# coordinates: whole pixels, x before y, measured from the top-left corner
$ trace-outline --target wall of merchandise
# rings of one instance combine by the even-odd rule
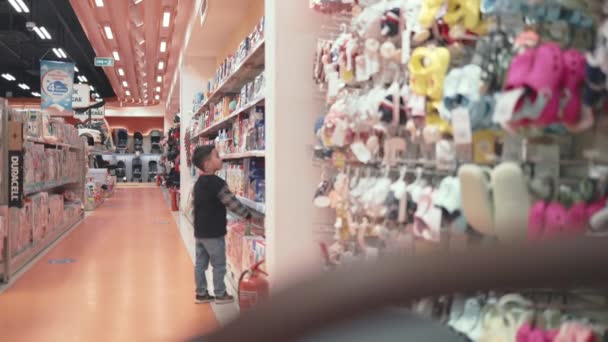
[[[407,1],[395,0],[347,1],[310,1],[311,10],[323,13],[330,19],[317,41],[313,76],[328,106],[315,125],[315,158],[324,168],[314,196],[314,206],[335,213],[331,234],[324,237],[320,247],[328,270],[393,252],[422,256],[436,251],[449,250],[459,251],[473,245],[524,242],[538,243],[560,238],[584,237],[602,239],[608,229],[608,151],[606,147],[606,34],[608,7],[599,1]],[[591,338],[606,336],[606,326],[589,322],[606,322],[606,315],[590,309],[598,302],[570,292],[558,292],[566,305],[549,321],[533,325],[534,307],[546,307],[545,316],[556,303],[542,301],[534,290],[528,295],[484,294],[480,296],[455,296],[419,302],[416,310],[442,320],[472,340],[491,340],[499,330],[505,334],[504,340],[530,341],[541,335],[556,341],[571,335],[574,323]],[[505,323],[501,318],[521,312],[521,321]],[[475,322],[494,320],[491,327]],[[584,310],[574,312],[575,303]]]

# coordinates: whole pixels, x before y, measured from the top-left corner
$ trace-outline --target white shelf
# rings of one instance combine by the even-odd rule
[[[253,108],[265,100],[265,96],[263,95],[251,101],[247,104],[235,110],[227,116],[219,121],[213,124],[208,127],[201,130],[193,135],[193,139],[201,136],[205,136],[218,131],[227,126],[230,121],[235,118],[240,114],[244,112]]]
[[[77,150],[81,150],[82,146],[73,145],[64,143],[56,143],[48,142],[41,138],[31,137],[27,136],[26,139],[27,141],[54,147],[62,147]]]
[[[224,154],[221,155],[221,158],[225,160],[245,159],[246,158],[264,158],[265,156],[265,151],[261,150],[262,151],[250,151],[238,153]]]
[[[241,196],[237,196],[238,199],[246,206],[252,209],[257,212],[261,213],[262,214],[266,214],[266,210],[265,203],[256,202],[247,198]]]
[[[31,195],[39,192],[48,191],[68,185],[73,184],[79,183],[79,180],[75,179],[63,178],[62,179],[49,181],[45,182],[40,182],[28,184],[24,185],[24,192],[25,196]]]
[[[259,69],[263,68],[265,60],[264,56],[265,44],[265,40],[261,40],[256,47],[253,48],[249,54],[240,64],[231,75],[227,76],[215,89],[203,103],[197,111],[196,115],[200,114],[210,103],[218,100],[224,93],[234,93],[239,92],[244,83],[259,74]]]

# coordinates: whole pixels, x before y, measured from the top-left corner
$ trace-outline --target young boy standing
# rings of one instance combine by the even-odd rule
[[[193,193],[194,229],[196,244],[195,278],[196,286],[196,303],[208,303],[214,301],[219,304],[223,304],[233,302],[235,298],[227,293],[224,279],[226,272],[226,259],[225,240],[227,220],[227,209],[240,217],[251,218],[251,213],[234,195],[229,189],[226,182],[214,173],[222,169],[222,161],[218,152],[212,144],[196,147],[192,157],[192,162],[202,173],[195,184]],[[215,293],[215,297],[208,294],[205,273],[210,262],[213,268],[213,281]]]

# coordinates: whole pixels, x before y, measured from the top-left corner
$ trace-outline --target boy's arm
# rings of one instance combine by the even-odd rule
[[[229,190],[228,186],[224,185],[218,194],[219,200],[225,205],[228,210],[232,212],[238,216],[249,219],[252,216],[250,210],[240,202],[236,196]]]

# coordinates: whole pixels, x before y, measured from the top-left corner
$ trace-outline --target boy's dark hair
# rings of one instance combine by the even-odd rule
[[[202,145],[204,146],[200,146],[196,147],[193,153],[192,158],[192,163],[198,168],[203,171],[205,171],[204,168],[204,163],[210,158],[211,154],[215,148],[215,146],[213,145]]]

